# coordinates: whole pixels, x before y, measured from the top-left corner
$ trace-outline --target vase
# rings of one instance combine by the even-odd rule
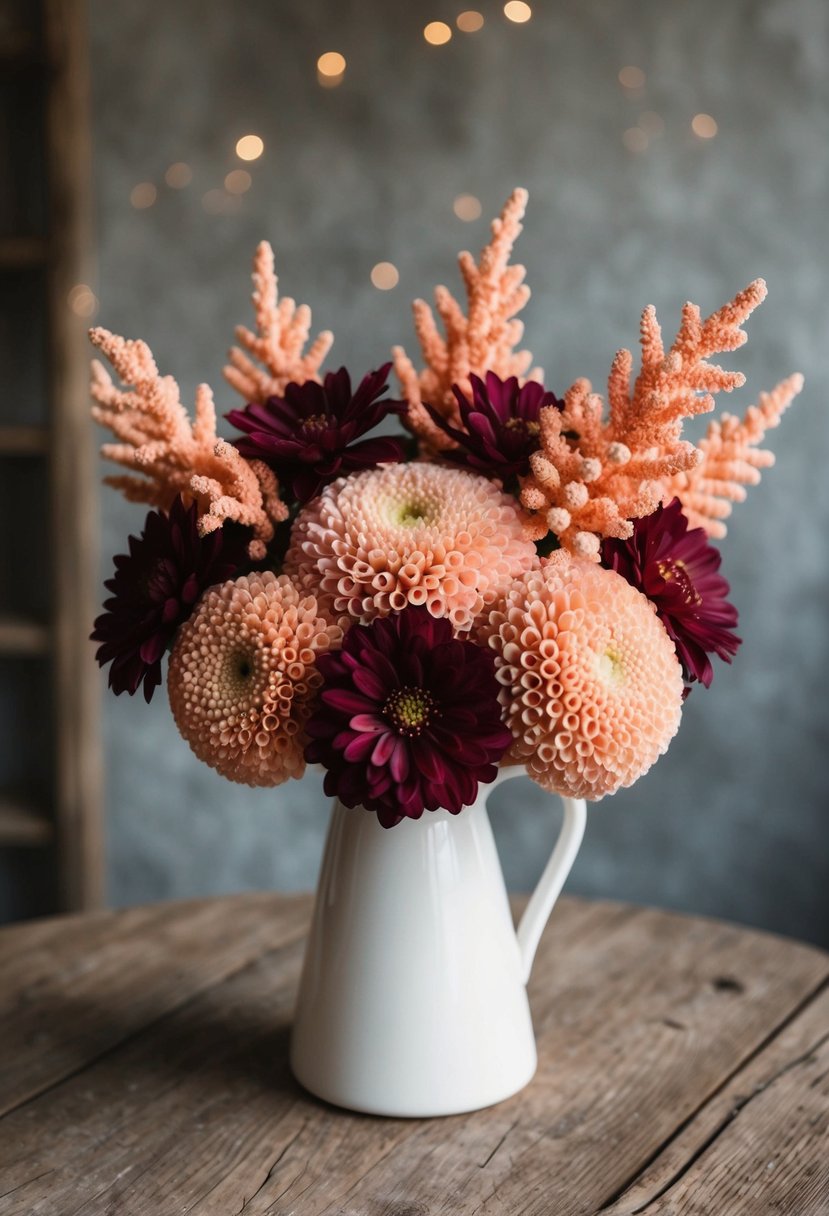
[[[295,1077],[311,1093],[335,1105],[376,1115],[421,1117],[454,1114],[489,1106],[521,1090],[536,1072],[537,1054],[526,989],[537,943],[581,844],[586,816],[584,801],[563,798],[564,818],[556,845],[516,930],[485,804],[494,786],[524,772],[510,767],[491,785],[482,788],[476,802],[456,816],[440,810],[385,830],[374,814],[334,801],[302,973],[291,1040],[291,1064]]]

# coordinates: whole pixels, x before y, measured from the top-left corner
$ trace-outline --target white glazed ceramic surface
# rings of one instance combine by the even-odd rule
[[[301,981],[291,1045],[291,1065],[298,1080],[316,1096],[350,1109],[391,1116],[430,1116],[458,1113],[490,1105],[515,1093],[531,1079],[536,1067],[535,1043],[525,987],[538,939],[574,860],[584,831],[585,803],[565,798],[565,820],[555,851],[515,934],[502,874],[486,810],[488,786],[475,804],[455,817],[441,810],[384,830],[373,813],[334,804]],[[521,772],[507,769],[498,780]]]

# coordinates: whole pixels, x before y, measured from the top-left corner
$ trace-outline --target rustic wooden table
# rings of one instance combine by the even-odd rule
[[[438,1120],[386,1120],[341,1112],[303,1094],[286,1067],[289,1023],[311,900],[267,894],[41,921],[0,931],[0,1214],[25,1216],[216,1216],[277,1214],[363,1216],[634,1214],[721,1216],[737,1213],[813,1216],[829,1212],[829,958],[813,948],[728,925],[621,905],[562,899],[541,944],[530,987],[541,1060],[537,1077],[522,1095],[481,1113]]]

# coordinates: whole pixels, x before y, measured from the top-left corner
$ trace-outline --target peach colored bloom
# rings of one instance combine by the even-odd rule
[[[411,604],[425,604],[435,617],[448,617],[457,631],[467,630],[485,606],[493,603],[510,581],[535,562],[535,547],[522,537],[522,527],[515,501],[482,476],[467,471],[423,463],[389,466],[342,478],[330,485],[299,515],[294,526],[285,566],[305,592],[312,592],[333,618],[350,617],[365,623]]]
[[[317,654],[341,645],[342,630],[325,619],[313,595],[302,596],[289,578],[266,571],[229,581],[207,591],[192,617],[180,629],[169,663],[168,686],[171,708],[178,728],[198,758],[230,780],[253,786],[273,786],[304,773],[305,726],[321,676],[316,667]]]
[[[672,643],[648,600],[618,575],[587,560],[571,557],[562,549],[537,571],[530,571],[511,585],[500,604],[486,615],[478,629],[478,640],[494,649],[502,704],[515,740],[507,759],[526,764],[530,776],[545,788],[568,796],[596,799],[632,784],[663,754],[679,726],[683,692],[682,671]]]

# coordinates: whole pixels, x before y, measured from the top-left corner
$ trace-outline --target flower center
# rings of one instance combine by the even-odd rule
[[[255,674],[255,663],[254,656],[247,650],[235,650],[226,657],[224,672],[226,685],[230,687],[236,695],[240,695],[249,690],[251,682]]]
[[[519,417],[510,417],[505,424],[505,429],[509,431],[519,431],[522,435],[536,437],[540,432],[540,424],[539,422]]]
[[[329,418],[325,415],[311,415],[302,420],[301,428],[304,433],[318,433],[326,430],[329,424]]]
[[[409,736],[418,736],[434,717],[436,709],[436,702],[429,692],[424,689],[415,687],[405,687],[393,691],[384,705],[384,713],[399,734]]]
[[[666,583],[676,583],[686,604],[691,605],[698,605],[702,603],[702,598],[697,591],[684,563],[681,559],[673,559],[666,562],[658,562],[659,574]]]
[[[409,500],[399,504],[392,504],[390,512],[391,518],[394,523],[405,528],[412,528],[424,522],[430,522],[432,513],[428,504],[417,500]]]

